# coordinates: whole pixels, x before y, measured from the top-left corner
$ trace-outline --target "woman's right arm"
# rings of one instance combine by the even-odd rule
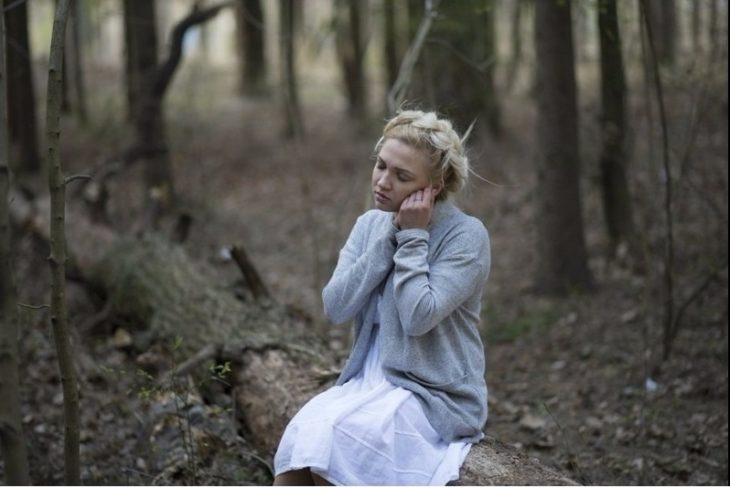
[[[387,277],[393,266],[393,256],[396,248],[395,233],[398,229],[391,223],[387,232],[380,236],[366,249],[367,228],[371,219],[365,214],[358,219],[345,245],[340,252],[337,265],[331,279],[324,288],[322,293],[325,315],[332,323],[339,324],[352,320],[359,311],[365,306],[372,291],[377,286]]]

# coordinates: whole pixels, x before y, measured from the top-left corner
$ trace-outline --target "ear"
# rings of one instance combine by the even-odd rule
[[[436,184],[432,184],[432,191],[433,191],[432,195],[434,198],[442,191],[443,187],[444,186],[440,183],[434,183]]]

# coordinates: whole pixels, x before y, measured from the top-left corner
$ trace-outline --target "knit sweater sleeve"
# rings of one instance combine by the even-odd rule
[[[369,228],[373,223],[373,213],[367,213],[359,217],[344,247],[341,249],[336,267],[330,280],[324,288],[322,293],[325,315],[331,323],[340,324],[352,320],[359,311],[366,305],[371,293],[387,276],[393,266],[393,257],[395,250],[395,227],[391,222],[385,231],[368,244],[367,240]],[[372,230],[378,233],[378,228]]]
[[[480,222],[471,221],[447,236],[442,249],[431,263],[427,262],[429,247],[429,231],[422,229],[410,229],[397,232],[397,249],[395,254],[394,293],[400,320],[406,334],[416,336],[425,334],[451,314],[477,290],[481,288],[488,275],[490,266],[490,251],[487,231]]]

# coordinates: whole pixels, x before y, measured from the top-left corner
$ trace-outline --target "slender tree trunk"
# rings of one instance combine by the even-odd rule
[[[398,49],[397,23],[396,16],[396,8],[394,0],[383,2],[384,42],[384,55],[387,87],[393,86],[397,78],[400,61]]]
[[[505,85],[509,90],[513,89],[516,85],[517,75],[523,57],[522,40],[522,16],[524,8],[523,4],[525,0],[510,0],[509,3],[512,7],[510,38],[511,55],[506,68]]]
[[[692,48],[695,53],[699,53],[702,49],[701,40],[701,22],[702,2],[696,1],[691,1],[691,30]]]
[[[709,62],[714,62],[718,52],[721,41],[720,37],[719,22],[719,0],[709,0],[709,4],[708,8],[709,12],[708,42],[710,58]]]
[[[304,126],[299,101],[296,72],[295,53],[295,12],[293,0],[280,0],[281,29],[280,38],[281,46],[280,50],[282,58],[281,66],[282,72],[282,84],[281,88],[283,98],[286,124],[285,133],[286,138],[299,138],[304,136]]]
[[[65,178],[59,152],[60,148],[60,112],[62,85],[62,64],[65,40],[65,31],[69,8],[69,0],[59,0],[54,21],[49,62],[46,127],[48,150],[48,181],[51,198],[50,254],[49,259],[51,275],[51,319],[58,358],[63,391],[65,431],[64,439],[65,485],[80,485],[79,429],[79,402],[77,381],[68,328],[65,291],[66,242],[65,235]]]
[[[361,0],[336,0],[337,20],[337,35],[338,39],[337,46],[341,64],[344,84],[348,100],[348,114],[354,119],[362,119],[366,112],[366,95],[363,63],[364,51],[362,8],[367,8],[368,3]]]
[[[26,446],[21,424],[18,364],[18,328],[16,308],[16,296],[11,263],[11,242],[9,216],[9,198],[10,176],[8,144],[8,111],[7,96],[4,16],[0,14],[0,454],[4,462],[5,480],[7,485],[29,485],[30,481]],[[4,9],[6,0],[0,0],[0,9]]]
[[[145,92],[149,90],[149,84],[152,80],[151,76],[157,66],[157,53],[158,47],[155,6],[156,2],[152,0],[124,0],[123,4],[124,10],[124,25],[126,56],[126,79],[128,110],[129,120],[134,120],[140,107],[140,101]]]
[[[537,64],[538,136],[538,222],[539,260],[537,287],[540,291],[561,294],[576,289],[591,287],[592,280],[587,264],[587,254],[584,237],[579,182],[580,174],[577,103],[571,17],[571,3],[560,0],[539,0],[535,6],[535,32]]]
[[[648,18],[651,23],[652,29],[655,33],[655,46],[657,53],[657,58],[661,64],[670,67],[674,65],[676,55],[677,37],[678,33],[676,17],[676,6],[674,0],[651,0],[648,4]]]
[[[8,96],[9,103],[8,112],[10,133],[11,155],[11,166],[15,171],[31,173],[37,172],[41,167],[41,163],[38,147],[36,111],[32,65],[32,55],[29,42],[28,29],[28,1],[6,3],[10,10],[5,11],[6,35],[6,45]]]
[[[237,23],[240,44],[239,51],[241,62],[241,80],[240,85],[242,94],[255,96],[265,94],[267,90],[267,75],[265,55],[264,19],[261,0],[240,0],[237,6]]]
[[[600,160],[604,213],[610,244],[610,251],[613,256],[621,243],[630,244],[634,237],[633,214],[631,204],[631,197],[626,172],[626,90],[620,33],[618,23],[616,0],[603,0],[599,3],[598,14],[598,21],[601,61],[601,89],[602,111],[601,119],[602,137],[602,146]]]
[[[86,98],[86,93],[84,79],[82,34],[81,36],[82,22],[82,3],[78,0],[72,0],[70,7],[71,21],[72,45],[71,56],[73,71],[73,79],[76,108],[76,112],[80,120],[84,125],[88,120],[88,116]]]

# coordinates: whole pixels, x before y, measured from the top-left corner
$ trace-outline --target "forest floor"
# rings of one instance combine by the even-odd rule
[[[582,124],[584,171],[582,186],[587,243],[596,289],[560,298],[540,296],[531,288],[537,261],[532,131],[534,114],[528,100],[510,99],[502,139],[477,136],[471,152],[475,171],[497,185],[474,180],[459,204],[489,227],[492,246],[492,269],[485,295],[482,330],[487,352],[487,381],[490,389],[488,434],[561,469],[583,484],[622,485],[728,485],[727,163],[727,94],[707,115],[694,145],[697,162],[677,186],[676,216],[675,310],[718,265],[721,274],[686,308],[670,359],[662,361],[662,186],[656,166],[646,162],[651,146],[639,121],[634,140],[631,174],[637,220],[644,241],[644,272],[635,271],[633,255],[608,260],[598,186],[597,131],[589,120]],[[370,159],[380,120],[367,127],[348,122],[325,89],[312,87],[305,112],[308,136],[302,143],[283,142],[277,103],[242,99],[211,100],[203,94],[183,91],[171,97],[168,121],[177,189],[193,222],[186,249],[228,284],[238,279],[236,267],[220,257],[222,247],[242,243],[278,301],[289,304],[322,323],[320,293],[355,218],[367,208]],[[110,323],[106,334],[89,334],[78,326],[99,310],[80,285],[69,283],[69,311],[78,357],[83,359],[81,386],[83,480],[88,484],[150,484],[157,481],[140,449],[142,398],[138,373],[141,354],[130,349],[126,328]],[[41,312],[21,309],[23,422],[30,448],[34,484],[62,484],[63,471],[62,396],[48,316]],[[84,128],[70,121],[64,129],[64,157],[71,173],[80,172],[122,147],[126,136],[119,111]],[[20,301],[35,304],[47,302],[47,248],[22,233],[16,237],[16,272]],[[113,180],[110,213],[115,230],[127,232],[140,214],[142,172],[137,166]],[[342,355],[347,350],[348,333],[342,329],[331,332],[332,347]],[[581,114],[596,114],[595,104],[583,101]],[[249,480],[232,478],[213,480],[223,484],[244,484]],[[680,89],[674,106],[683,107]],[[707,209],[714,206],[725,212],[717,215]],[[258,453],[269,462],[271,453]]]

